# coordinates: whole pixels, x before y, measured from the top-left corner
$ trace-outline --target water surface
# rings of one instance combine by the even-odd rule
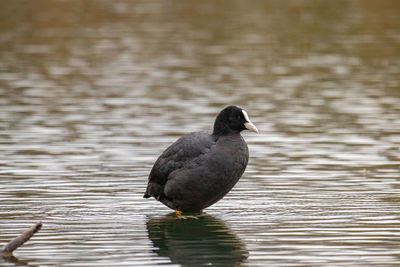
[[[0,265],[59,266],[137,266],[210,264],[232,266],[395,266],[400,265],[398,249],[400,242],[400,37],[399,2],[392,1],[288,1],[283,5],[281,1],[204,1],[200,4],[195,1],[18,1],[0,2],[0,246],[37,221],[43,221],[43,228],[25,245],[16,251],[13,262],[0,261]],[[261,134],[243,133],[250,149],[250,161],[244,176],[225,198],[205,211],[203,216],[180,221],[168,215],[171,211],[153,199],[142,199],[148,174],[158,155],[172,142],[185,133],[211,129],[216,114],[227,104],[236,104],[246,109]]]

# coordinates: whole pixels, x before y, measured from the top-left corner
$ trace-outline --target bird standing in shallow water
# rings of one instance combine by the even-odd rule
[[[212,205],[225,196],[239,180],[246,168],[248,161],[248,146],[240,134],[242,130],[249,130],[258,133],[257,128],[251,122],[246,111],[236,106],[228,106],[219,113],[214,124],[213,133],[200,132],[190,133],[180,138],[163,152],[155,163],[150,173],[147,188],[143,198],[148,198],[152,196],[170,208],[175,210],[177,215],[182,211],[199,211]]]

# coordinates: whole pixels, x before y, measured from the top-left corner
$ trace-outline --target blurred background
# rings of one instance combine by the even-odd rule
[[[398,249],[400,232],[400,2],[395,0],[335,1],[310,0],[294,1],[220,1],[104,0],[56,1],[2,0],[0,7],[0,246],[36,221],[43,221],[44,227],[32,240],[17,251],[15,262],[0,262],[7,265],[61,266],[122,266],[172,264],[187,266],[206,264],[233,266],[276,266],[305,265],[309,266],[388,265],[400,264]],[[142,199],[150,169],[159,154],[178,137],[192,131],[211,130],[216,114],[230,103],[245,108],[261,134],[243,133],[250,149],[250,160],[245,174],[233,190],[222,200],[206,210],[206,216],[200,220],[172,221],[167,215],[171,211],[154,200]]]

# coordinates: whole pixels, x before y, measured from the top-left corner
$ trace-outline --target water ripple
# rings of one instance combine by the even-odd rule
[[[177,5],[161,1],[83,1],[76,3],[41,0],[33,5],[16,2],[0,3],[0,16],[4,25],[0,31],[0,243],[4,244],[37,221],[43,221],[43,228],[8,261],[0,260],[0,266],[152,266],[159,265],[300,266],[399,266],[398,246],[400,239],[400,130],[399,35],[398,4],[350,1],[326,3],[288,2],[284,5],[269,1],[247,4],[206,1],[200,6],[190,0]],[[142,199],[148,174],[157,156],[178,137],[191,131],[210,130],[216,113],[227,104],[236,104],[245,108],[260,131],[260,135],[244,132],[250,151],[250,161],[244,176],[225,198],[206,210],[200,218],[179,221],[168,215],[170,210],[154,200]]]

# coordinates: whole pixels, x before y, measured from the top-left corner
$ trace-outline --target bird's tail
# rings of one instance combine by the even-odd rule
[[[143,197],[146,198],[154,197],[155,198],[158,200],[159,200],[159,198],[164,196],[164,185],[156,184],[158,183],[149,182],[148,186],[147,187]]]

